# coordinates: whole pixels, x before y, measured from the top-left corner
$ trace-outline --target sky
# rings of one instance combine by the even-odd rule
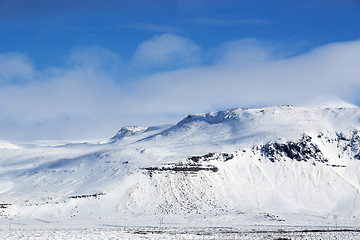
[[[0,139],[15,141],[47,139],[106,139],[112,137],[122,126],[131,125],[147,126],[179,122],[186,114],[221,110],[234,107],[257,107],[286,104],[302,106],[318,102],[342,100],[360,106],[360,0],[354,0],[188,0],[158,1],[150,0],[0,0]]]

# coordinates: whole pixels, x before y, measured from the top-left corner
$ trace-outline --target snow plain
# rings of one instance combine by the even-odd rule
[[[43,141],[28,143],[0,141],[0,235],[7,239],[29,239],[33,238],[62,239],[80,238],[87,239],[122,238],[137,239],[274,239],[278,238],[301,239],[317,239],[325,236],[331,239],[354,239],[359,237],[360,217],[360,109],[355,107],[335,108],[278,106],[254,109],[239,108],[203,114],[189,115],[177,124],[148,127],[124,127],[111,140],[101,141],[67,142]]]

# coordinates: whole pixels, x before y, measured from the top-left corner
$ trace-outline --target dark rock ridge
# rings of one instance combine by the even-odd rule
[[[286,158],[290,158],[291,160],[302,161],[306,162],[310,160],[318,161],[323,163],[329,161],[323,155],[323,154],[319,148],[316,144],[312,142],[312,138],[308,135],[304,134],[301,139],[295,142],[294,141],[290,141],[283,143],[275,142],[271,142],[264,145],[260,147],[261,154],[272,162],[278,161],[282,159],[286,160]]]
[[[100,196],[105,195],[104,193],[95,193],[95,194],[79,195],[69,196],[70,199],[87,198],[96,198]]]
[[[175,172],[190,173],[196,173],[200,171],[205,171],[218,172],[218,167],[205,163],[213,160],[218,161],[223,161],[225,162],[234,158],[234,154],[222,153],[209,153],[199,156],[192,156],[187,158],[185,162],[174,163],[153,167],[148,167],[143,169],[147,170],[151,176],[154,172],[160,173],[158,172],[170,172],[177,173]]]
[[[218,168],[212,165],[206,165],[194,163],[185,163],[179,162],[181,163],[172,164],[168,164],[160,166],[144,168],[144,169],[148,171],[148,172],[151,177],[153,173],[170,172],[177,173],[175,172],[190,173],[196,173],[200,171],[206,171],[217,172]]]
[[[193,162],[211,161],[212,160],[222,161],[226,161],[230,160],[234,158],[234,156],[233,154],[225,153],[207,153],[207,154],[199,156],[192,156],[187,159]]]
[[[295,141],[289,141],[285,142],[277,141],[272,141],[262,145],[252,147],[251,150],[254,154],[259,151],[263,159],[273,162],[291,160],[301,162],[311,162],[314,166],[316,162],[324,163],[331,167],[346,167],[345,165],[339,164],[328,164],[329,160],[324,155],[316,143],[314,143],[312,137],[304,133],[302,137]],[[174,163],[158,166],[145,168],[143,169],[148,171],[150,176],[154,173],[167,172],[195,173],[202,171],[218,172],[218,167],[208,164],[210,161],[216,161],[225,162],[234,159],[235,156],[239,156],[241,152],[245,153],[247,151],[245,150],[239,150],[232,153],[216,153],[212,152],[202,155],[188,157],[184,162]],[[347,135],[343,133],[335,133],[335,137],[319,133],[317,137],[322,139],[323,142],[335,144],[339,151],[339,159],[343,154],[348,154],[353,159],[360,160],[360,131],[353,131],[352,133]]]

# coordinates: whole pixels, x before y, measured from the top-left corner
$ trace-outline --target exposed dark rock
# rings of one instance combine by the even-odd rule
[[[7,208],[12,204],[4,203],[0,203],[0,208],[4,208],[3,209]]]
[[[336,139],[329,139],[328,141],[332,142],[336,142],[337,146],[339,150],[339,158],[340,158],[345,155],[345,156],[349,156],[356,160],[360,160],[360,132],[356,130],[348,134],[340,133],[336,133]]]
[[[234,158],[234,155],[232,154],[223,153],[224,162],[225,161],[226,161],[230,160]]]
[[[187,159],[190,160],[194,162],[204,161],[208,161],[213,160],[213,158],[215,154],[216,153],[207,153],[207,154],[200,156],[192,156]]]
[[[279,216],[265,212],[261,213],[260,214],[268,218],[273,221],[284,222],[285,220],[280,218]]]
[[[326,164],[327,166],[336,167],[346,167],[346,165],[342,165],[330,164]]]
[[[208,161],[214,160],[221,161],[226,161],[230,160],[234,158],[234,156],[233,154],[223,153],[207,153],[207,154],[199,156],[192,156],[187,159],[193,162],[195,162]]]
[[[311,159],[321,162],[327,162],[328,160],[324,157],[322,153],[316,144],[312,143],[312,138],[306,135],[302,135],[304,136],[296,142],[290,141],[285,143],[271,142],[266,144],[261,147],[261,151],[262,155],[269,159],[272,162],[278,161],[287,157],[293,160],[302,161],[307,161]]]
[[[97,193],[96,194],[82,195],[78,195],[70,196],[68,197],[74,199],[81,198],[95,198],[99,196],[106,195],[103,193]]]
[[[214,166],[210,165],[192,164],[186,164],[180,163],[176,164],[170,164],[162,166],[156,167],[149,167],[144,169],[150,172],[166,172],[171,171],[176,172],[195,173],[201,171],[208,171],[217,172],[218,170],[218,168]]]

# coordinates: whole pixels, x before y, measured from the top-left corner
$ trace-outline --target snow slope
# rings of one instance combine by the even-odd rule
[[[307,108],[287,106],[278,106],[254,109],[239,108],[210,113],[189,115],[177,124],[151,127],[124,127],[109,141],[98,143],[47,144],[41,143],[23,144],[0,143],[0,154],[0,214],[1,218],[62,220],[75,218],[96,219],[133,218],[156,219],[160,216],[176,219],[180,217],[193,218],[207,223],[216,216],[222,216],[230,224],[262,221],[269,222],[303,224],[313,222],[315,217],[319,222],[332,224],[334,214],[351,225],[359,225],[360,209],[360,109],[355,107],[339,108]]]

